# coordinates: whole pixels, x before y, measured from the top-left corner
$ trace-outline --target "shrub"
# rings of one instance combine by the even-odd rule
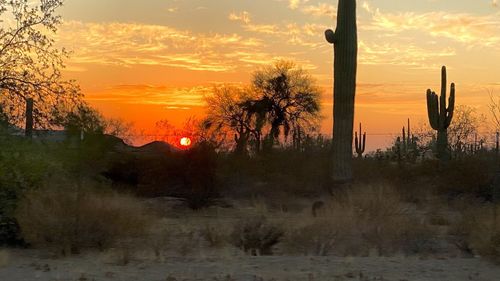
[[[218,223],[219,224],[209,224],[205,225],[205,227],[200,230],[202,236],[208,244],[208,246],[212,247],[213,248],[220,248],[224,246],[229,239],[228,236],[227,231],[222,224]]]
[[[184,159],[184,174],[183,181],[187,190],[182,198],[188,207],[194,210],[201,209],[212,205],[219,196],[217,189],[216,177],[217,155],[214,148],[208,143],[201,143],[186,152]]]
[[[272,247],[278,243],[279,243],[285,232],[279,227],[268,222],[268,220],[263,216],[262,216],[252,218],[239,221],[234,227],[231,237],[233,245],[252,255],[273,255]]]
[[[61,170],[61,165],[60,161],[54,161],[54,156],[49,147],[36,143],[30,143],[21,138],[7,137],[2,136],[0,139],[0,235],[0,245],[18,245],[23,244],[22,239],[19,239],[19,227],[14,215],[15,210],[19,199],[23,191],[40,187],[48,175]]]
[[[449,234],[451,234],[454,240],[455,245],[466,254],[478,254],[487,257],[500,264],[500,206],[489,205],[491,206],[475,206],[471,207],[467,210],[463,211],[461,219],[450,228]]]
[[[287,233],[283,242],[286,250],[292,254],[297,254],[321,256],[325,256],[333,253],[335,246],[337,246],[337,240],[339,237],[339,231],[331,221],[327,219],[313,219],[315,220],[302,226],[290,229]]]
[[[131,197],[114,193],[98,192],[90,190],[80,190],[56,188],[28,191],[20,203],[16,213],[16,217],[21,228],[22,237],[32,246],[54,248],[63,254],[76,253],[85,248],[97,248],[101,250],[112,246],[119,240],[137,237],[144,234],[151,220],[145,213],[140,203]]]
[[[341,193],[336,193],[336,198],[326,204],[321,215],[316,218],[311,218],[312,222],[295,226],[286,234],[285,243],[286,248],[289,252],[317,255],[368,255],[372,250],[376,250],[379,255],[388,256],[396,253],[415,254],[427,253],[435,251],[435,231],[419,218],[415,212],[405,207],[398,192],[388,186],[356,186]]]

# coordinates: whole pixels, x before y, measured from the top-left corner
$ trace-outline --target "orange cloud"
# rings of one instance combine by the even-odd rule
[[[250,52],[263,45],[262,40],[252,37],[248,38],[237,34],[195,34],[189,31],[179,30],[166,26],[124,23],[85,23],[73,21],[64,24],[58,36],[60,44],[75,50],[71,62],[76,64],[111,65],[123,67],[130,67],[136,65],[143,65],[176,67],[194,70],[210,71],[214,72],[233,71],[237,65],[237,57],[233,56],[234,59],[228,59],[228,54],[242,52]]]
[[[482,16],[465,13],[439,12],[416,13],[412,12],[385,13],[371,7],[365,2],[362,7],[372,15],[372,20],[364,29],[381,31],[393,33],[399,33],[405,31],[419,31],[424,32],[434,37],[442,37],[446,38],[473,46],[482,46],[486,47],[497,46],[500,42],[500,13]]]

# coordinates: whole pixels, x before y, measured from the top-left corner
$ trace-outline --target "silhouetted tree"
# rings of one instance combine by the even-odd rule
[[[269,122],[270,128],[268,137],[273,140],[278,140],[281,134],[286,141],[291,133],[294,143],[299,143],[305,132],[316,125],[320,108],[319,101],[320,95],[320,91],[311,76],[304,70],[291,61],[279,60],[272,65],[256,71],[253,76],[253,86],[260,97],[248,107],[253,109],[256,114]]]
[[[262,129],[265,123],[265,115],[267,108],[261,109],[260,104],[255,93],[252,89],[225,85],[226,86],[216,87],[211,95],[206,97],[207,109],[207,114],[206,123],[214,130],[223,132],[231,138],[234,138],[235,147],[234,152],[239,155],[246,155],[248,152],[248,146],[251,141],[255,142],[256,150],[259,150],[262,132]]]
[[[101,134],[105,133],[106,123],[105,119],[100,112],[88,105],[84,103],[82,103],[69,110],[59,109],[52,113],[54,117],[51,122],[62,127],[69,132],[73,134],[79,134],[82,132],[88,134]]]
[[[63,5],[63,0],[42,0],[38,1],[16,0],[0,0],[0,52],[0,102],[3,106],[3,110],[9,117],[11,123],[18,122],[25,116],[24,106],[27,98],[34,98],[34,117],[37,125],[46,124],[55,106],[62,101],[79,100],[81,96],[79,89],[72,81],[63,81],[61,75],[61,70],[64,66],[63,60],[67,55],[67,50],[56,48],[54,38],[50,36],[55,34],[58,26],[61,22],[61,17],[56,14],[56,10]]]

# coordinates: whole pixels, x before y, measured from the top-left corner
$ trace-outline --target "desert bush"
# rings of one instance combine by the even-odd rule
[[[184,154],[184,176],[183,180],[187,190],[182,198],[190,209],[197,210],[207,207],[213,204],[215,200],[219,197],[219,193],[217,189],[216,177],[217,159],[217,155],[214,148],[208,143],[199,143]]]
[[[486,156],[482,157],[476,155],[451,161],[448,165],[437,171],[438,175],[435,180],[438,182],[438,191],[442,194],[446,195],[450,198],[455,198],[459,196],[472,196],[486,200],[491,200],[492,196],[492,191],[490,188],[490,184],[494,176],[494,173],[497,167],[497,163],[494,158]]]
[[[22,237],[30,244],[36,247],[43,247],[52,248],[59,251],[63,254],[76,253],[85,248],[96,248],[102,250],[111,246],[120,240],[133,238],[143,235],[153,219],[146,215],[140,203],[134,198],[116,193],[97,191],[88,189],[82,190],[71,188],[51,188],[43,190],[35,190],[26,192],[16,212],[16,217],[21,228]]]
[[[218,223],[219,224],[208,224],[203,228],[200,231],[201,236],[203,237],[208,244],[209,247],[216,248],[220,248],[224,246],[229,240],[229,236],[228,231],[222,224]]]
[[[461,219],[450,227],[449,233],[454,241],[452,241],[464,254],[473,255],[480,255],[489,258],[498,263],[500,263],[500,205],[476,205],[463,210]]]
[[[259,216],[239,221],[235,225],[231,237],[233,245],[252,255],[273,255],[273,247],[280,242],[284,234],[282,228],[269,222],[264,216]]]
[[[7,250],[2,249],[1,251],[0,249],[0,268],[7,266],[9,263],[9,254]]]
[[[328,219],[321,218],[319,219],[315,219],[311,222],[299,227],[293,226],[287,231],[283,242],[285,251],[294,254],[298,254],[320,256],[324,256],[332,254],[339,240],[340,230]]]
[[[47,177],[52,173],[60,173],[62,169],[62,165],[61,161],[55,161],[57,158],[52,148],[39,143],[32,143],[20,138],[0,136],[0,237],[0,245],[18,245],[23,243],[22,239],[19,239],[19,226],[14,216],[14,212],[23,191],[38,188],[43,185]]]
[[[411,254],[419,254],[435,251],[435,231],[422,220],[418,216],[408,203],[403,203],[399,194],[393,187],[383,185],[369,186],[361,185],[345,191],[336,193],[336,198],[326,203],[322,214],[308,223],[292,227],[287,233],[284,243],[286,250],[291,252],[315,255],[338,255],[342,256],[351,255],[360,256],[369,255],[374,249],[379,255],[388,256],[398,253]]]

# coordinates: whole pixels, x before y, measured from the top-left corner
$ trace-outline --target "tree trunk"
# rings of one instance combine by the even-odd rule
[[[29,138],[32,138],[33,132],[33,124],[34,126],[33,117],[33,112],[34,102],[32,98],[28,98],[26,101],[26,114],[25,119],[26,117],[25,130],[25,136]]]
[[[339,0],[338,8],[337,25],[336,30],[330,43],[334,43],[334,108],[333,113],[334,117],[333,138],[333,166],[332,177],[335,183],[347,183],[352,181],[353,136],[354,114],[356,84],[357,64],[357,53],[358,49],[357,40],[356,7],[356,0]]]

